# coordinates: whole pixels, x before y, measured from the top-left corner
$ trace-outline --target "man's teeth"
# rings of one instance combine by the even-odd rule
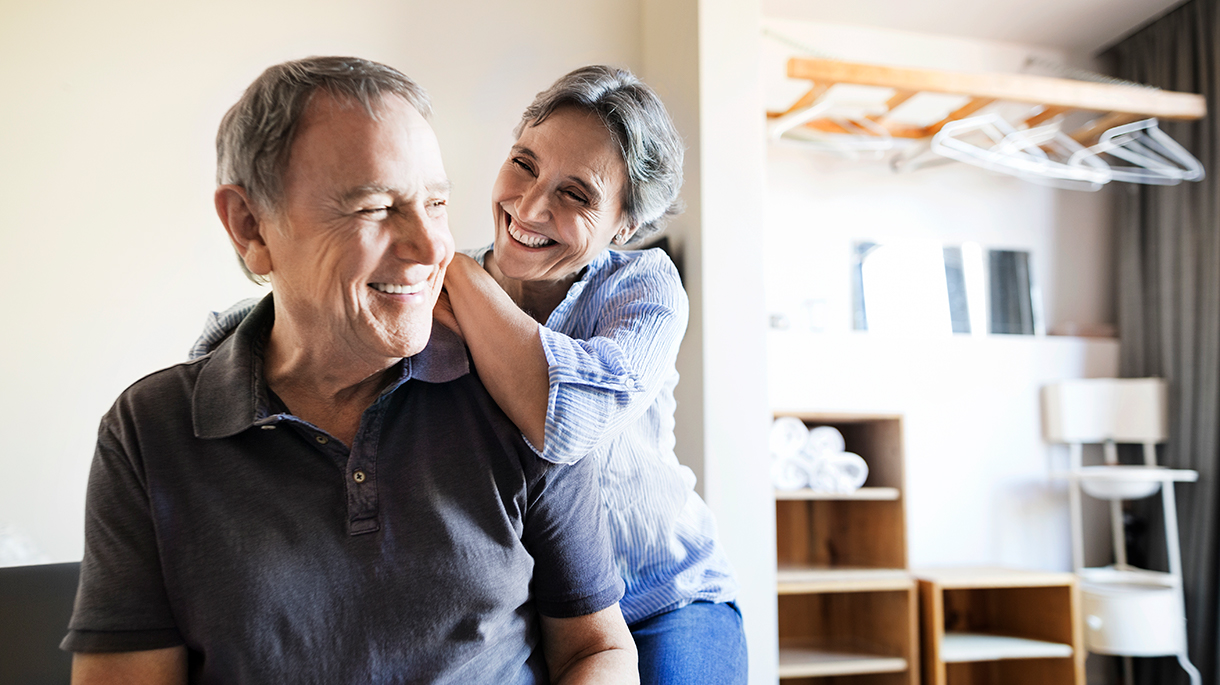
[[[383,283],[375,283],[369,284],[375,289],[381,292],[389,294],[414,294],[422,291],[426,287],[426,282],[422,282],[414,285],[402,285]]]
[[[508,226],[508,231],[515,240],[529,247],[540,247],[549,245],[556,242],[543,236],[528,236],[518,230],[510,219]]]

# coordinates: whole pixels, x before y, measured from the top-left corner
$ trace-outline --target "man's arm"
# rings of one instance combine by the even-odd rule
[[[78,653],[74,654],[71,681],[72,685],[184,685],[187,681],[187,659],[185,646],[177,646],[163,649],[129,652],[95,653]]]
[[[570,618],[541,617],[543,647],[552,683],[557,685],[598,684],[625,684],[635,685],[639,683],[637,650],[617,603],[607,608],[589,615]]]

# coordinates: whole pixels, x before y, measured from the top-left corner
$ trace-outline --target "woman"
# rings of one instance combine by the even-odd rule
[[[437,317],[463,334],[484,385],[542,458],[564,464],[588,457],[599,461],[604,502],[620,571],[628,588],[620,605],[639,648],[642,683],[694,683],[745,682],[746,653],[732,572],[715,538],[715,526],[709,509],[693,490],[695,477],[674,456],[675,358],[687,323],[688,303],[674,265],[660,249],[620,253],[609,246],[638,243],[660,231],[666,218],[677,212],[684,147],[662,103],[650,89],[627,71],[592,65],[563,76],[528,107],[515,131],[517,138],[493,188],[494,244],[469,256],[456,255],[444,279],[449,301],[438,304]]]

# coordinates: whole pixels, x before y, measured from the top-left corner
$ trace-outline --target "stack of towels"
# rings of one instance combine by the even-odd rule
[[[858,455],[845,451],[845,442],[841,432],[830,426],[820,426],[810,429],[799,419],[792,417],[775,418],[770,434],[771,476],[775,488],[781,490],[793,490],[808,488],[821,492],[838,493],[850,493],[863,486],[868,476],[868,464]]]

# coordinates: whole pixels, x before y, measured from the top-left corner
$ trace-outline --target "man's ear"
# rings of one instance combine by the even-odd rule
[[[226,184],[217,188],[214,197],[216,210],[237,252],[251,273],[262,277],[270,274],[272,267],[271,256],[263,236],[264,231],[271,229],[263,215],[250,199],[245,189],[238,185]]]

